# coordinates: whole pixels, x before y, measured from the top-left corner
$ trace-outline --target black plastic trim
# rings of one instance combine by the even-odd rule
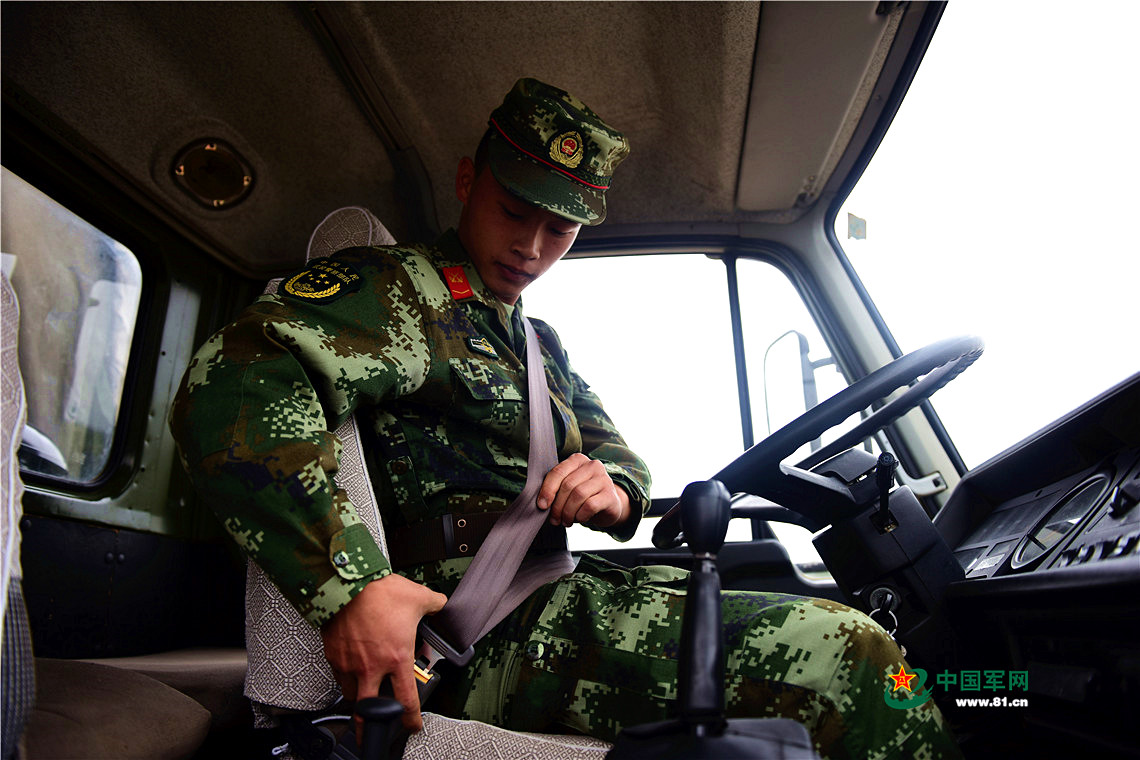
[[[206,542],[55,517],[25,515],[21,520],[23,551],[23,584],[36,656],[60,658],[130,656],[190,647],[242,647],[245,560],[231,543]]]
[[[724,260],[726,271],[731,325],[733,340],[734,358],[736,370],[737,385],[744,449],[750,448],[755,442],[752,418],[751,401],[747,373],[747,364],[743,342],[743,329],[741,316],[740,299],[736,265],[737,257],[728,255]]]
[[[1134,556],[1102,561],[1091,564],[972,580],[957,581],[947,587],[947,598],[978,601],[985,600],[995,605],[1004,605],[1011,599],[1029,596],[1054,596],[1063,592],[1079,590],[1082,597],[1089,598],[1094,594],[1104,596],[1118,603],[1124,599],[1136,599],[1140,593],[1140,565]]]

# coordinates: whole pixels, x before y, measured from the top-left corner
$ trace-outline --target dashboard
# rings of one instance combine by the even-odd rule
[[[1097,575],[1140,572],[1140,410],[1140,374],[1137,374],[1019,444],[966,474],[936,522],[966,574],[966,583],[987,579],[1041,576],[1065,569],[1097,567]]]
[[[1140,509],[1135,509],[1140,496],[1140,448],[1131,448],[1106,459],[1103,463],[1015,497],[998,505],[959,546],[954,555],[970,579],[1043,571],[1131,557],[1134,562],[1140,562],[1137,547],[1140,540]]]

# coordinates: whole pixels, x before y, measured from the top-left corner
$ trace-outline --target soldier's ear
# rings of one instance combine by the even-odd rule
[[[469,157],[463,157],[460,161],[458,165],[456,177],[456,193],[457,197],[461,203],[466,204],[469,198],[476,174],[474,163]]]

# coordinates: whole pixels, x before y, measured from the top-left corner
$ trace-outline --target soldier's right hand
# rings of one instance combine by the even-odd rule
[[[421,618],[441,610],[447,600],[446,596],[397,574],[392,574],[368,584],[351,602],[337,613],[321,630],[326,656],[346,700],[351,701],[377,695],[384,677],[390,677],[394,696],[404,706],[403,725],[411,732],[422,729],[419,700],[413,670],[417,627]],[[363,721],[356,717],[357,743],[362,741]]]

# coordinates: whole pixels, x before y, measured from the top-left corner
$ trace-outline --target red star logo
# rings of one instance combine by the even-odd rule
[[[904,688],[911,692],[910,681],[917,677],[917,673],[907,673],[905,670],[905,665],[900,665],[899,673],[894,675],[888,675],[889,678],[895,681],[895,685],[893,691],[897,691]]]

